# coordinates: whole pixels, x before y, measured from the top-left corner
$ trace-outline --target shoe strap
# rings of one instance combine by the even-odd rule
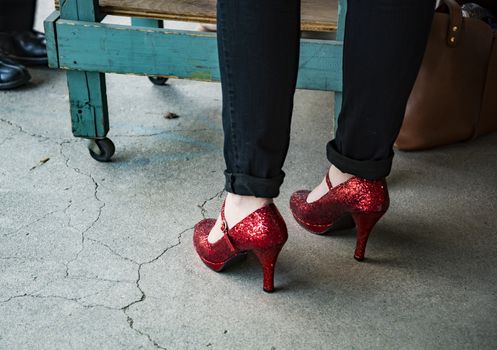
[[[227,222],[225,216],[225,205],[226,199],[225,199],[222,204],[221,209],[221,219],[222,223],[221,226],[221,230],[225,233],[223,234],[227,235],[229,229],[228,228]]]
[[[333,186],[329,177],[329,172],[327,172],[325,177],[327,186],[328,186],[328,190],[332,190],[333,188]]]
[[[222,204],[221,209],[221,221],[222,219],[221,230],[223,231],[224,235],[223,237],[232,251],[232,252],[236,252],[237,250],[234,246],[229,237],[228,232],[229,230],[228,225],[226,220],[224,210],[225,212],[225,205],[226,199],[225,199]]]

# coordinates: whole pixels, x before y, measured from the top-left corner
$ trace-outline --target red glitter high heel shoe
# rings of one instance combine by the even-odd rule
[[[357,227],[357,240],[354,257],[358,261],[364,260],[365,250],[370,233],[375,225],[385,213],[389,206],[389,198],[386,180],[368,180],[358,177],[354,177],[334,188],[327,173],[326,180],[328,192],[316,201],[308,203],[307,198],[311,191],[301,190],[294,193],[290,199],[290,208],[295,219],[303,227],[314,234],[321,234],[340,229]]]
[[[252,251],[258,259],[262,267],[264,278],[263,289],[267,292],[274,292],[274,271],[277,258],[288,237],[286,225],[276,206],[272,203],[258,209],[250,214],[229,230],[224,213],[225,202],[223,202],[221,210],[221,218],[223,223],[221,227],[224,233],[223,237],[214,243],[208,242],[208,236],[216,221],[215,219],[204,219],[195,225],[193,239],[195,248],[202,261],[211,269],[218,272],[234,262],[240,260],[246,256],[247,252]]]

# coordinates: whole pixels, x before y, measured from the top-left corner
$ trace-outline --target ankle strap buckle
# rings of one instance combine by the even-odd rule
[[[226,219],[225,220],[223,217],[222,222],[220,229],[225,233],[223,234],[227,235],[229,229],[228,228],[227,222]]]

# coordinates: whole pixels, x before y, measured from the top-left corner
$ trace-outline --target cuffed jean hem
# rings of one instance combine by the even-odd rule
[[[326,145],[328,160],[341,171],[347,173],[370,180],[376,180],[385,178],[390,174],[393,158],[393,153],[388,159],[378,160],[370,160],[362,161],[349,158],[343,155],[337,151],[336,142],[333,140]]]
[[[252,196],[263,198],[278,198],[280,186],[282,185],[285,175],[285,174],[282,170],[279,176],[271,178],[262,178],[240,173],[229,173],[225,170],[224,172],[226,180],[225,187],[226,191],[239,195]]]

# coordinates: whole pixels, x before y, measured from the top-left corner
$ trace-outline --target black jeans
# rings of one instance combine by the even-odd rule
[[[23,31],[32,30],[33,28],[36,5],[36,0],[0,0],[0,32]]]
[[[293,101],[299,62],[300,18],[300,0],[218,0],[218,41],[223,97],[223,117],[226,190],[236,194],[270,198],[277,197],[285,175],[282,168],[288,150]],[[342,171],[369,179],[379,179],[387,176],[391,169],[393,153],[392,147],[401,126],[407,100],[414,84],[425,49],[434,11],[435,0],[348,0],[343,61],[343,103],[335,139],[327,144],[327,156],[329,161]]]

